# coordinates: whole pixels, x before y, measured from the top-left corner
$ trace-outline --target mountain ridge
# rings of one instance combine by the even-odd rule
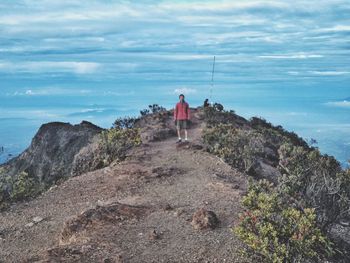
[[[126,149],[122,159],[116,159],[110,163],[103,163],[102,167],[94,166],[92,170],[81,168],[82,173],[70,173],[66,180],[57,182],[37,197],[18,202],[0,213],[0,238],[4,249],[0,253],[0,258],[9,263],[15,259],[27,262],[136,262],[142,261],[148,262],[250,262],[248,258],[243,258],[239,252],[244,246],[231,229],[239,223],[239,214],[245,211],[241,201],[248,191],[248,177],[273,181],[282,174],[278,168],[280,160],[279,145],[283,133],[294,144],[311,151],[308,145],[296,135],[285,131],[280,127],[273,127],[263,120],[256,118],[249,121],[231,112],[208,112],[200,107],[191,109],[193,113],[190,135],[191,142],[175,144],[175,131],[171,111],[161,111],[146,115],[135,121],[134,126],[139,132],[143,144]],[[246,138],[241,136],[256,136],[257,131],[263,134],[267,132],[271,141],[266,141],[256,160],[247,159],[247,163],[233,162],[217,155],[216,151],[222,137],[213,137],[217,129],[227,132],[232,128],[236,138]],[[99,164],[104,151],[99,147],[101,134],[112,135],[105,131],[85,123],[90,128],[96,132],[89,143],[74,151],[82,160],[76,163]],[[335,238],[346,247],[349,230],[345,228],[335,231]],[[55,123],[51,126],[60,127],[65,125]],[[217,219],[210,219],[212,211]],[[119,136],[119,129],[113,130]],[[216,222],[211,225],[203,222]],[[71,164],[78,159],[74,157]]]

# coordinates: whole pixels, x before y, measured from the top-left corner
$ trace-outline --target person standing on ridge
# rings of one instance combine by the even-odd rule
[[[185,140],[187,143],[188,139],[187,127],[190,119],[190,111],[189,104],[185,101],[185,97],[182,93],[179,96],[179,101],[176,105],[174,111],[174,118],[177,130],[178,137],[178,141],[176,142],[181,142],[182,140],[181,135],[181,131],[183,128],[185,135]]]

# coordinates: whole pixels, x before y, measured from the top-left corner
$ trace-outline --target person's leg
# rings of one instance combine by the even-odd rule
[[[187,141],[188,140],[188,136],[187,129],[184,129],[185,137],[185,141]]]
[[[182,141],[181,140],[181,129],[180,122],[181,121],[177,120],[177,126],[176,124],[178,138],[178,142]]]
[[[178,139],[181,140],[181,131],[179,127],[177,127],[177,131]]]

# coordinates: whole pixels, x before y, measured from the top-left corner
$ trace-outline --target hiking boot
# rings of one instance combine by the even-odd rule
[[[180,143],[182,140],[180,137],[177,141],[177,143]]]

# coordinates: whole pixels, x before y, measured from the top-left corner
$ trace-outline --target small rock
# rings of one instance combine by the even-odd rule
[[[27,228],[34,226],[34,223],[32,222],[28,223],[24,226],[27,227],[29,227]]]
[[[110,263],[121,262],[116,260],[118,259],[110,258],[105,258],[104,260],[103,258],[103,263]]]
[[[149,239],[151,240],[155,240],[160,238],[160,236],[155,229],[153,230],[149,233]]]
[[[216,215],[213,211],[209,211],[203,208],[202,208],[198,210],[197,210],[192,217],[192,221],[191,224],[194,228],[195,229],[200,230],[205,229],[209,229],[207,228],[213,229],[217,227],[219,223],[219,221]]]
[[[192,144],[191,148],[195,150],[202,150],[203,148],[203,146],[198,144]]]
[[[57,185],[53,185],[55,186],[51,186],[49,189],[49,191],[51,191],[56,188],[57,188]]]
[[[178,210],[174,212],[174,215],[178,217],[182,215],[185,211],[182,209],[178,209]]]
[[[39,223],[44,220],[43,219],[43,218],[38,216],[35,217],[31,220],[35,223]]]
[[[164,206],[164,210],[168,211],[173,209],[173,208],[170,204],[167,204]]]
[[[233,187],[233,189],[239,189],[241,187],[237,184],[236,183]]]

